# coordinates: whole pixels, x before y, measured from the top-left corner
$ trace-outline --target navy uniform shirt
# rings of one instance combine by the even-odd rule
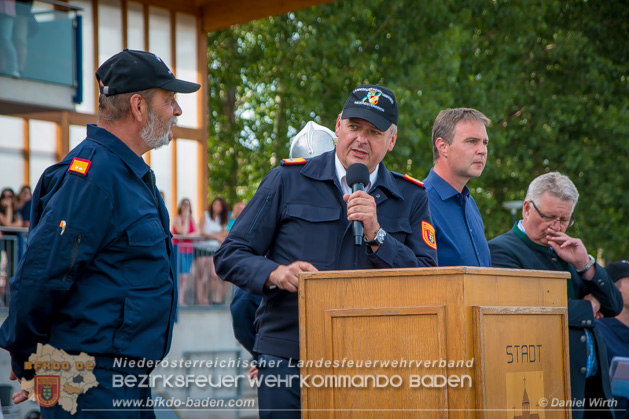
[[[478,208],[466,185],[461,194],[431,169],[429,175],[424,181],[430,204],[432,218],[436,232],[439,266],[474,266],[487,267],[491,266],[490,252],[484,231],[484,224]]]
[[[384,243],[375,253],[367,245],[355,246],[351,223],[347,219],[347,204],[343,201],[341,189],[335,170],[334,150],[313,158],[301,165],[285,165],[272,170],[261,183],[256,193],[237,220],[230,233],[214,257],[218,276],[251,293],[264,296],[256,317],[257,334],[254,351],[258,353],[297,359],[299,355],[297,294],[278,289],[269,290],[263,286],[271,272],[280,265],[288,265],[296,261],[311,262],[319,271],[361,269],[435,266],[437,261],[436,247],[432,230],[429,203],[423,187],[389,171],[380,162],[378,178],[369,193],[375,199],[379,224],[388,234]]]
[[[160,196],[151,183],[152,172],[146,163],[121,141],[106,130],[89,124],[86,138],[61,162],[50,167],[44,172],[33,194],[33,209],[27,249],[10,284],[11,294],[8,317],[0,329],[0,345],[11,353],[14,372],[20,377],[24,376],[23,363],[35,351],[38,343],[49,344],[70,353],[84,352],[103,360],[117,356],[155,360],[163,358],[169,350],[177,298],[174,277],[174,254],[170,238],[168,213]]]

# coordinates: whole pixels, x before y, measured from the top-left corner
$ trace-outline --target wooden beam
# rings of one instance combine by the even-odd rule
[[[59,146],[58,150],[59,152],[59,156],[58,160],[60,160],[69,153],[70,149],[70,133],[69,112],[61,112],[61,121],[58,125],[59,129]]]
[[[153,6],[170,10],[180,12],[197,15],[199,14],[200,9],[195,0],[179,0],[175,1],[169,0],[134,0],[134,1],[147,5]]]
[[[203,29],[206,33],[220,30],[236,24],[245,23],[254,20],[285,14],[289,12],[310,7],[316,5],[328,3],[335,0],[234,0],[230,1],[220,0],[196,0],[203,10]]]
[[[197,167],[200,174],[200,181],[197,185],[198,189],[196,202],[197,208],[197,214],[202,215],[207,205],[208,199],[209,167],[208,169],[208,140],[209,118],[209,97],[208,74],[207,51],[207,35],[202,29],[203,16],[198,16],[196,21],[198,38],[197,41],[197,49],[198,53],[197,62],[199,70],[199,78],[197,82],[202,85],[197,104],[199,110],[198,119],[198,124],[201,128],[197,156]]]
[[[173,134],[175,138],[180,138],[194,140],[201,142],[207,142],[207,139],[203,133],[207,132],[202,129],[188,128],[177,126],[173,126]]]

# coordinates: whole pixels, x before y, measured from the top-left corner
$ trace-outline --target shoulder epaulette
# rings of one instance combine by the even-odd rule
[[[286,159],[282,159],[280,163],[282,167],[283,166],[298,165],[302,165],[307,163],[307,159],[299,157],[301,158]]]
[[[399,177],[412,183],[423,188],[424,188],[424,183],[412,177],[407,174],[403,174],[395,172],[391,172],[397,177]]]

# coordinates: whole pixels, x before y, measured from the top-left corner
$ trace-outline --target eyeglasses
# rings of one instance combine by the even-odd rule
[[[542,214],[533,201],[530,201],[536,211],[542,220],[547,223],[554,224],[555,222],[559,222],[560,226],[563,227],[569,227],[573,225],[575,221],[574,217],[571,216],[570,219],[563,219],[549,216]]]

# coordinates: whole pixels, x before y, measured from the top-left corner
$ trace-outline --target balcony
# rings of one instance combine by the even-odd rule
[[[73,110],[75,104],[82,102],[81,45],[81,22],[80,8],[56,1],[39,0],[34,2],[30,10],[22,3],[16,3],[16,16],[13,20],[13,31],[12,42],[3,42],[0,38],[0,114],[18,114],[48,111]]]

